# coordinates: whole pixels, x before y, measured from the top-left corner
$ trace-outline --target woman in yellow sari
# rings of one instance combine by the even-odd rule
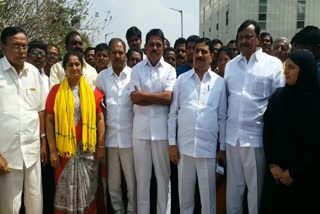
[[[98,185],[98,164],[104,157],[104,138],[105,130],[103,113],[101,101],[104,96],[102,92],[97,89],[92,89],[82,76],[83,58],[82,54],[77,52],[69,52],[64,56],[63,65],[66,73],[66,77],[62,83],[54,86],[51,90],[48,96],[46,106],[46,130],[50,151],[50,160],[51,164],[55,169],[55,181],[56,187],[54,205],[55,214],[74,213],[81,213],[90,214],[96,212],[96,196]]]

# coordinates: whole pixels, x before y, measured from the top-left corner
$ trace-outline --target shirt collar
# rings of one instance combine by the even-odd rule
[[[5,55],[3,58],[3,70],[6,71],[12,71],[16,72],[16,70],[10,63],[6,57]],[[28,70],[26,67],[26,63],[28,62],[24,62],[24,67],[23,65],[22,73],[27,72]]]
[[[121,70],[120,76],[122,72],[124,74],[127,76],[130,69],[127,65],[126,65],[122,71]],[[114,72],[113,67],[111,66],[106,70],[108,70],[108,74],[110,75],[115,74],[116,75]]]
[[[211,69],[210,67],[208,70],[204,75],[204,76],[207,75],[208,72],[210,78],[212,78],[214,74],[214,73]],[[189,78],[190,78],[194,75],[196,74],[195,70],[193,67],[192,70],[188,71],[191,72],[189,74]]]
[[[258,61],[262,58],[262,53],[263,55],[262,48],[259,47],[256,51],[257,52],[254,52],[251,56],[249,60],[250,62],[250,59],[254,58],[255,59]],[[243,54],[241,52],[240,54],[236,60],[239,62],[243,60],[243,61],[247,62],[247,60]]]
[[[163,57],[161,57],[157,64],[154,66],[152,66],[151,62],[149,60],[147,56],[146,58],[145,65],[147,65],[151,67],[153,67],[163,66],[164,62],[164,61]]]

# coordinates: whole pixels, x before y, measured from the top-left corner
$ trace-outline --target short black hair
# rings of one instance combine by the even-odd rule
[[[29,41],[27,54],[29,55],[32,50],[36,48],[38,48],[42,50],[47,53],[47,44],[42,41],[38,40],[34,40],[30,42]]]
[[[217,58],[218,58],[221,53],[224,52],[225,52],[227,56],[231,59],[233,58],[233,55],[231,49],[225,46],[223,47],[221,47],[218,51],[216,56],[214,57]]]
[[[126,37],[127,41],[133,36],[137,36],[141,41],[141,35],[142,37],[141,31],[135,26],[133,26],[129,28],[126,33]]]
[[[164,49],[164,54],[163,55],[167,52],[171,51],[175,53],[176,55],[176,53],[175,49],[171,47],[168,47]]]
[[[161,41],[162,39],[163,46],[164,44],[164,35],[162,30],[160,29],[153,29],[149,31],[146,36],[146,44],[147,44],[151,36],[156,36],[160,37]]]
[[[227,45],[228,46],[231,44],[236,44],[236,40],[230,40]]]
[[[81,34],[77,31],[72,31],[68,33],[65,38],[65,46],[67,47],[71,38],[74,36],[78,35],[79,36],[82,38]]]
[[[96,44],[95,50],[95,54],[98,52],[106,50],[108,51],[108,47],[109,48],[107,44],[105,43],[101,43],[97,45]]]
[[[174,49],[176,49],[178,45],[182,44],[186,44],[186,39],[182,37],[181,37],[177,39],[174,44]]]
[[[85,55],[91,50],[95,50],[95,48],[91,47],[87,47],[84,53]]]
[[[186,46],[187,46],[189,42],[197,42],[200,38],[200,37],[196,35],[192,35],[188,37],[186,41]]]
[[[133,52],[136,52],[140,54],[142,60],[143,58],[143,54],[142,50],[136,47],[133,47],[129,49],[126,55],[128,59],[129,59],[129,58]]]
[[[297,33],[294,36],[291,41],[291,44],[295,43],[297,44],[301,44],[307,46],[312,45],[310,46],[315,46],[319,44],[320,44],[320,30],[318,27],[309,25],[311,26],[307,26]]]
[[[1,42],[2,44],[6,44],[8,37],[14,36],[15,35],[19,33],[22,33],[26,35],[25,31],[22,28],[18,27],[7,27],[3,29],[1,33]]]
[[[50,48],[50,46],[56,48],[58,51],[58,55],[60,55],[60,51],[59,47],[51,43],[47,44],[47,50],[49,46]]]
[[[113,38],[109,41],[108,48],[109,53],[111,53],[112,46],[114,42],[119,41],[122,43],[124,50],[125,53],[126,51],[126,46],[124,42],[124,41],[119,38]]]
[[[271,37],[270,38],[271,43],[273,43],[273,39],[270,33],[266,32],[262,32],[260,35],[260,37],[261,39],[267,36]]]
[[[84,65],[84,58],[82,53],[75,51],[69,51],[64,55],[62,64],[64,69],[66,69],[66,66],[69,60],[70,56],[74,56],[78,57],[79,60],[82,66]]]
[[[208,46],[209,46],[210,53],[213,53],[214,51],[213,43],[212,40],[208,39],[210,38],[202,37],[204,38],[199,38],[201,39],[197,40],[195,46],[200,43],[204,43]]]
[[[166,38],[164,38],[164,43],[166,43],[167,47],[171,47],[170,44],[169,40]]]
[[[213,39],[212,41],[213,45],[220,44],[222,47],[223,45],[223,44],[221,40],[217,39]]]
[[[236,37],[238,41],[238,34],[246,28],[251,25],[253,25],[255,29],[255,33],[258,38],[260,34],[260,25],[254,20],[247,20],[245,21],[241,24],[237,30],[237,34]]]

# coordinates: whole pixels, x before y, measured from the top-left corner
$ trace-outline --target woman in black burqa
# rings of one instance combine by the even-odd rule
[[[315,203],[319,198],[319,184],[320,180],[318,175],[320,167],[319,163],[320,125],[320,96],[317,75],[316,63],[312,53],[303,49],[292,51],[286,60],[285,69],[285,75],[286,83],[285,87],[278,88],[270,100],[266,111],[264,115],[264,132],[263,141],[265,154],[267,163],[267,167],[264,184],[262,202],[262,213],[274,214],[281,213],[320,213],[319,208]]]

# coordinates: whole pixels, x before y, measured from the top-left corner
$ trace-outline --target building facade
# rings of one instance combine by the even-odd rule
[[[261,27],[261,32],[268,31],[274,38],[281,37],[285,37],[290,40],[294,35],[297,32],[306,26],[311,25],[320,26],[320,0],[200,0],[200,14],[200,22],[199,35],[210,38],[210,39],[217,38],[221,40],[225,44],[236,37],[236,33],[237,29],[244,20],[251,19],[258,21]]]

